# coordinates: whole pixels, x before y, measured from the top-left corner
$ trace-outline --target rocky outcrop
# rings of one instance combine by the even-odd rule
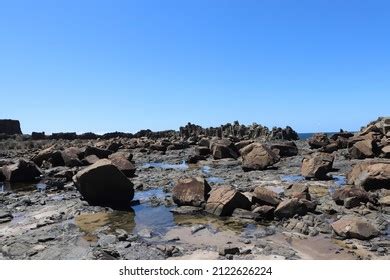
[[[271,132],[269,138],[271,140],[287,140],[289,141],[294,140],[298,140],[299,138],[298,133],[295,131],[289,126],[288,125],[285,129],[279,128],[274,127]]]
[[[234,210],[237,208],[248,210],[250,210],[252,205],[248,198],[230,186],[221,186],[211,191],[209,199],[207,201],[206,207],[206,211],[212,214],[219,216],[231,216]]]
[[[332,169],[333,164],[334,160],[334,156],[331,155],[326,153],[317,153],[305,158],[302,163],[301,173],[304,178],[311,179],[325,180],[329,179],[329,176],[327,175]]]
[[[202,178],[186,178],[182,179],[179,179],[172,191],[172,196],[175,203],[179,206],[194,206],[198,207],[203,205],[207,200],[209,196],[211,189],[207,181]]]
[[[109,160],[103,159],[77,173],[74,178],[74,182],[77,188],[86,200],[92,205],[107,206],[114,208],[128,208],[132,199],[133,199],[134,193],[133,185],[129,179],[116,167]]]
[[[22,132],[20,126],[20,122],[17,120],[12,120],[6,119],[8,120],[2,119],[4,120],[0,120],[0,134],[13,135],[17,135],[22,134]]]
[[[359,141],[354,144],[350,149],[349,151],[351,158],[355,159],[359,159],[372,158],[376,156],[378,152],[378,148],[376,142],[373,140],[368,139],[368,140]]]
[[[254,143],[240,150],[242,157],[242,167],[244,171],[263,170],[273,165],[278,162],[279,162],[280,158],[269,148],[265,145],[260,143]]]
[[[350,157],[354,159],[361,159],[378,157],[382,157],[387,158],[388,154],[385,147],[389,145],[389,133],[388,131],[390,127],[390,118],[380,118],[376,121],[372,122],[365,127],[363,127],[359,133],[348,139],[348,144]]]
[[[220,127],[216,127],[204,128],[200,126],[189,123],[184,127],[180,127],[180,138],[187,139],[193,137],[197,138],[201,136],[211,137],[226,138],[233,137],[241,139],[243,138],[250,139],[262,138],[270,140],[274,140],[278,139],[285,140],[298,140],[298,135],[292,128],[287,126],[285,129],[279,128],[273,128],[271,132],[268,128],[255,123],[249,126],[242,125],[237,121],[232,124],[221,125]]]
[[[356,164],[351,171],[347,176],[348,182],[349,184],[363,187],[367,190],[373,190],[383,188],[390,189],[390,162],[361,162],[363,163]]]
[[[361,218],[350,216],[352,217],[344,217],[331,225],[334,231],[338,236],[349,239],[351,238],[363,240],[368,240],[373,238],[379,235],[379,231],[372,224],[365,220]]]
[[[41,170],[38,167],[34,162],[23,160],[25,159],[21,159],[16,163],[11,165],[7,165],[2,167],[2,172],[4,176],[7,181],[15,183],[32,182],[37,181],[42,174]]]

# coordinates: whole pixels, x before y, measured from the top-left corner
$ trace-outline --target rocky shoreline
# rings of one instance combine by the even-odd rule
[[[190,124],[177,131],[154,133],[145,130],[136,135],[112,134],[101,137],[70,137],[68,133],[50,137],[42,135],[1,137],[0,145],[0,259],[390,259],[390,136],[388,130],[388,119],[379,119],[355,134],[341,132],[330,137],[323,134],[315,135],[307,141],[297,140],[296,134],[291,128],[270,130],[258,125],[246,127],[236,123],[213,129],[205,129]]]

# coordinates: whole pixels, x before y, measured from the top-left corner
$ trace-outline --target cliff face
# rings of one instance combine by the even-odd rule
[[[15,134],[22,134],[22,132],[20,126],[20,122],[17,120],[0,120],[0,134],[14,135]]]

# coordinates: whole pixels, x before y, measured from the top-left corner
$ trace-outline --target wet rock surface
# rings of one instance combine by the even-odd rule
[[[170,132],[155,134],[145,131],[132,138],[119,134],[98,139],[86,134],[84,139],[76,139],[71,135],[65,136],[71,139],[51,139],[19,141],[14,148],[1,141],[0,177],[0,257],[7,259],[244,259],[389,259],[390,237],[390,208],[387,166],[390,161],[380,153],[369,159],[351,159],[350,148],[362,137],[372,137],[376,143],[382,143],[385,136],[377,126],[366,128],[356,136],[344,133],[324,139],[320,136],[314,146],[305,141],[285,142],[270,142],[245,136],[260,133],[260,127],[240,131],[240,126],[232,125],[222,129],[222,136],[231,140],[214,139],[219,130],[205,131],[191,125],[181,131],[184,137],[177,138],[177,134]],[[242,149],[254,144],[265,145],[280,159],[267,168],[244,173]],[[37,165],[41,173],[36,182],[13,182],[8,175],[2,176],[4,169],[19,163],[22,158]],[[301,176],[303,158],[310,158],[340,138],[347,139],[334,150],[312,164],[314,176]],[[114,158],[120,158],[134,167],[130,173],[114,164]],[[323,158],[333,157],[331,165],[319,177],[315,170],[323,166]],[[120,199],[128,204],[125,208],[107,207],[106,201]],[[115,187],[130,186],[130,191],[116,193]],[[101,192],[101,200],[91,202],[88,191],[94,196]],[[189,156],[202,156],[194,163],[186,162]],[[274,134],[282,137],[285,132],[275,129]],[[86,181],[88,192],[80,188]],[[90,178],[82,179],[83,175],[91,172]],[[98,184],[107,185],[99,189]]]

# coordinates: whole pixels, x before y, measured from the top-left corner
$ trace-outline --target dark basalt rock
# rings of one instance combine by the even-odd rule
[[[14,120],[4,119],[5,120],[0,120],[0,134],[13,135],[17,134],[18,135],[22,134],[21,128],[20,127],[20,123],[18,120]]]

